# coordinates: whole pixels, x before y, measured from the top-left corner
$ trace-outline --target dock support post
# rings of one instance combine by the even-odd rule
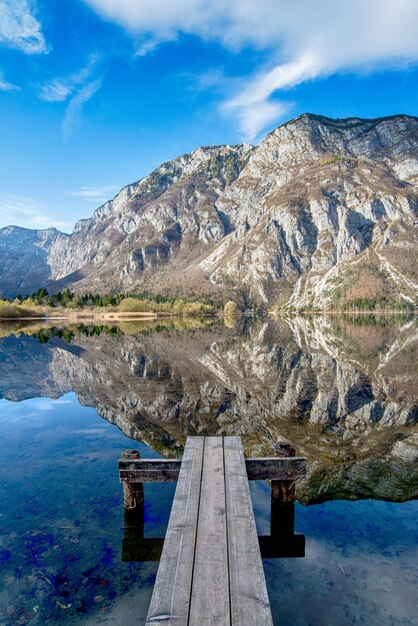
[[[271,509],[270,532],[271,536],[283,541],[286,538],[294,537],[295,509],[295,480],[287,480],[279,481],[273,480],[271,483]],[[275,444],[273,449],[275,456],[286,457],[293,457],[296,453],[295,447],[287,441],[280,441]]]
[[[129,527],[133,526],[140,527],[144,525],[144,490],[143,483],[130,483],[126,481],[123,481],[124,510],[125,512],[125,527]],[[127,461],[140,459],[140,452],[137,450],[128,450],[122,453],[122,459]]]
[[[138,550],[138,543],[141,548],[141,541],[144,536],[144,488],[143,483],[130,483],[122,480],[124,504],[124,535],[122,543],[122,561],[130,561]],[[137,450],[125,450],[121,456],[121,460],[127,461],[140,459],[140,452]]]
[[[278,504],[293,504],[295,501],[295,480],[281,480],[283,481],[272,480],[271,485],[272,491],[271,496],[273,501]],[[284,457],[294,457],[296,453],[295,447],[287,441],[279,441],[274,446],[274,452],[275,456]]]

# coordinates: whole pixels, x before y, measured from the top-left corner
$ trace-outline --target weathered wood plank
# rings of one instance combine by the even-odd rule
[[[186,626],[188,621],[196,536],[197,521],[201,486],[204,444],[204,440],[200,437],[189,437],[187,440],[163,549],[147,619],[146,626]]]
[[[121,460],[119,463],[120,472],[119,473],[121,481],[135,482],[156,482],[173,481],[177,480],[181,464],[181,460],[149,459],[125,461]],[[253,459],[251,458],[245,460],[248,478],[250,480],[295,480],[306,475],[306,459],[302,457],[284,458],[269,457]]]
[[[122,457],[119,462],[119,470],[133,470],[137,469],[146,470],[160,470],[179,471],[181,466],[182,459],[143,459],[137,458],[128,460]]]
[[[239,437],[224,437],[225,474],[227,517],[231,607],[231,626],[272,626],[273,624],[261,558],[244,457],[241,440]]]
[[[245,462],[248,478],[250,480],[294,480],[306,475],[306,458],[302,457],[283,458],[268,457],[256,459],[248,458]]]
[[[133,483],[143,483],[166,482],[174,482],[178,480],[179,474],[179,470],[174,471],[162,469],[160,470],[150,470],[136,469],[134,470],[120,470],[119,475],[120,480],[123,484],[124,482]]]
[[[172,482],[178,480],[181,463],[180,459],[132,459],[127,460],[122,457],[119,463],[119,477],[121,482],[127,482],[131,483],[140,482]]]
[[[201,492],[200,502],[191,600],[190,609],[189,626],[230,626],[230,614],[228,560],[225,496],[225,479],[223,442],[221,437],[206,437],[205,444]]]

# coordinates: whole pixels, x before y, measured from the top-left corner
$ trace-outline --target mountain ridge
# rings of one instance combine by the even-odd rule
[[[359,290],[361,299],[374,300],[388,296],[389,301],[415,302],[418,294],[416,266],[418,203],[418,118],[404,114],[372,119],[352,118],[338,119],[306,113],[272,130],[258,146],[246,144],[201,147],[164,163],[138,181],[125,186],[116,196],[96,209],[91,217],[79,221],[70,235],[54,230],[39,231],[0,229],[0,290],[11,296],[24,288],[46,286],[52,291],[65,285],[79,291],[116,291],[149,288],[177,294],[190,291],[210,293],[221,300],[227,291],[239,297],[244,293],[263,306],[289,306],[297,308],[340,308]],[[359,267],[360,285],[353,278],[353,263]]]

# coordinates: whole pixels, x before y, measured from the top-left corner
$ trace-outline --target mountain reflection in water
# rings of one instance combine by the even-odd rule
[[[0,346],[0,390],[2,397],[13,401],[42,396],[56,398],[73,390],[82,404],[95,408],[102,417],[118,426],[128,437],[144,442],[161,454],[172,457],[180,454],[187,435],[242,435],[246,454],[252,456],[270,455],[273,443],[282,438],[291,439],[299,454],[307,456],[309,466],[308,477],[298,485],[298,499],[305,503],[337,499],[376,498],[401,502],[416,497],[418,489],[418,433],[417,368],[418,328],[415,320],[394,321],[389,318],[348,318],[299,317],[286,320],[260,320],[227,328],[220,323],[192,321],[192,328],[177,327],[175,322],[122,324],[118,327],[98,327],[36,328],[2,338]]]
[[[157,562],[125,562],[150,546],[157,554],[160,547],[149,538],[164,537],[175,484],[145,485],[144,537],[124,526],[122,490],[118,480],[117,460],[124,449],[137,446],[143,456],[180,456],[187,435],[242,435],[247,456],[269,455],[276,440],[287,437],[308,460],[308,477],[297,486],[295,534],[306,536],[306,558],[270,558],[263,561],[275,624],[298,626],[346,625],[356,623],[379,626],[416,624],[417,545],[418,437],[416,391],[418,330],[415,320],[324,318],[294,318],[286,321],[262,320],[224,324],[210,320],[122,324],[116,327],[50,327],[44,324],[0,326],[0,626],[104,624],[131,626],[144,624],[157,566]],[[251,489],[259,536],[270,535],[270,486],[264,482],[253,482]]]

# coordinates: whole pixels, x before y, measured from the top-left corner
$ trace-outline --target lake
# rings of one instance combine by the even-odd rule
[[[31,624],[107,624],[140,625],[145,621],[158,563],[151,560],[137,562],[128,548],[130,529],[125,529],[122,490],[118,478],[118,460],[124,449],[138,449],[144,457],[180,457],[187,435],[241,435],[246,456],[271,455],[275,441],[288,438],[308,461],[308,477],[298,483],[294,531],[306,537],[305,557],[264,559],[266,577],[275,623],[294,626],[346,625],[418,625],[418,517],[418,325],[414,318],[363,317],[303,317],[233,321],[191,320],[122,323],[117,326],[51,326],[41,323],[0,324],[0,626]],[[145,485],[145,537],[164,538],[175,484]],[[251,490],[259,535],[270,534],[270,486],[263,482],[253,482]]]

